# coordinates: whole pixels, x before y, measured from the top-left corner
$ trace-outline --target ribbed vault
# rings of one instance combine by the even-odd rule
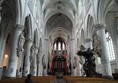
[[[71,33],[72,33],[72,29],[73,25],[71,20],[65,15],[61,13],[58,13],[49,18],[46,24],[46,28],[47,34],[50,38],[53,44],[54,42],[54,40],[59,37],[60,37],[65,41],[63,42],[67,42]]]

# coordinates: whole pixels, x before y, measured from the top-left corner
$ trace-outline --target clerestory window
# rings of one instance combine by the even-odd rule
[[[107,39],[106,37],[107,41],[107,45],[108,46],[107,49],[108,47],[109,58],[110,62],[111,61],[115,60],[115,56],[113,44],[112,39],[109,33],[107,31],[106,35]]]

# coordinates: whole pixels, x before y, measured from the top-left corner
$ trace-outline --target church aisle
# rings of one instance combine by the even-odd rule
[[[62,78],[56,78],[53,83],[66,83],[66,81]]]

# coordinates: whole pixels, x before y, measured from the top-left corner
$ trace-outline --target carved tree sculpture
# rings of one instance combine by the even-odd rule
[[[96,76],[96,71],[95,58],[93,55],[94,55],[93,50],[92,51],[89,47],[85,52],[85,50],[81,50],[81,49],[83,46],[80,47],[80,51],[77,52],[77,55],[82,56],[84,56],[85,60],[85,63],[83,64],[83,68],[85,72],[87,77],[92,77]]]

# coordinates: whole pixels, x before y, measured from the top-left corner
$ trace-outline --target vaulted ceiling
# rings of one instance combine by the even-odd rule
[[[46,21],[46,25],[45,28],[47,32],[46,32],[48,36],[52,41],[53,44],[58,37],[59,37],[63,38],[66,43],[70,37],[70,36],[72,33],[73,25],[75,24],[73,24],[75,20],[76,14],[77,6],[76,2],[77,4],[79,0],[45,0],[41,2],[43,3],[42,7],[43,11],[42,9],[44,20],[45,23]]]

